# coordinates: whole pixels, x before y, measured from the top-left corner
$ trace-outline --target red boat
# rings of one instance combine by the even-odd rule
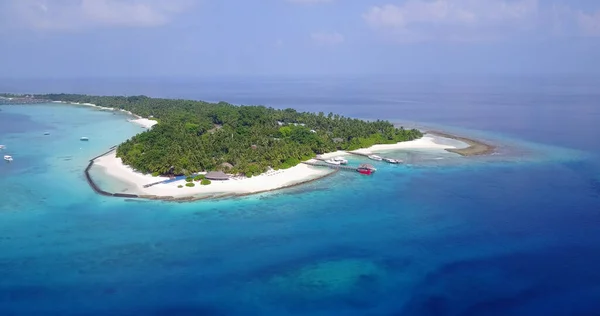
[[[357,169],[358,172],[365,175],[371,175],[372,173],[372,171],[368,169]]]
[[[373,166],[369,164],[361,164],[357,169],[358,172],[362,174],[369,175],[373,174],[376,170],[377,169]]]

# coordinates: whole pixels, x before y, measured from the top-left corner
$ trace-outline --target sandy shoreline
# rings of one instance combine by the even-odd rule
[[[123,164],[121,158],[116,157],[116,151],[112,152],[95,160],[94,165],[102,167],[105,174],[133,186],[129,192],[144,196],[173,198],[204,196],[242,195],[270,191],[311,181],[327,176],[336,171],[332,169],[314,167],[303,164],[284,170],[271,170],[258,176],[247,178],[235,178],[224,181],[213,181],[210,185],[204,186],[195,181],[196,187],[186,187],[185,179],[169,183],[163,183],[145,188],[144,185],[169,179],[165,177],[155,177],[137,172],[130,167]],[[181,184],[184,188],[178,188]]]
[[[352,152],[365,155],[369,155],[380,151],[403,150],[431,149],[448,150],[454,150],[458,149],[457,147],[450,145],[436,143],[434,138],[426,135],[421,138],[416,140],[396,143],[397,144],[380,144],[372,146],[368,148],[363,148],[356,150],[352,151]]]
[[[95,104],[89,103],[70,102],[60,101],[50,101],[53,103],[69,104],[74,105],[79,105],[93,107],[100,110],[109,111],[116,111],[121,112],[130,115],[136,118],[134,119],[129,119],[128,121],[139,125],[143,127],[148,129],[157,124],[157,121],[142,117],[132,113],[132,112],[121,109],[115,109],[117,108],[99,106]]]
[[[127,121],[140,125],[145,128],[150,129],[150,128],[158,123],[157,121],[145,118],[136,118],[138,119],[129,120]]]
[[[441,137],[456,140],[469,145],[464,148],[446,148],[445,150],[464,156],[469,156],[488,155],[494,153],[497,147],[476,140],[464,137],[457,136],[445,133],[436,131],[428,131],[427,134],[433,135]]]

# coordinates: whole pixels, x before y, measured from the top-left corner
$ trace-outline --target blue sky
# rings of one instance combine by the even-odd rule
[[[1,0],[0,8],[0,77],[197,76],[232,75],[343,75],[375,74],[532,73],[600,73],[600,1],[594,0],[242,0]]]

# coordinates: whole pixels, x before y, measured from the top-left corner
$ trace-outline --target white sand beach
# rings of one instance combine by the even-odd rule
[[[80,105],[94,107],[101,110],[112,111],[116,111],[116,109],[111,107],[108,107],[98,106],[94,104],[90,103],[69,102],[62,101],[52,101],[52,103],[70,104],[75,105]]]
[[[326,153],[319,156],[324,159],[328,159],[340,156],[349,155],[349,153],[345,151],[344,151],[339,150],[331,153]]]
[[[157,124],[158,122],[154,120],[141,117],[132,113],[132,112],[121,109],[115,109],[117,108],[99,106],[95,104],[89,103],[70,102],[60,101],[52,101],[52,103],[70,104],[87,106],[96,108],[100,110],[111,111],[118,111],[123,112],[137,118],[128,120],[128,121],[142,126],[143,127],[148,129]]]
[[[152,195],[164,197],[179,197],[211,195],[246,194],[273,190],[309,181],[320,178],[335,171],[331,169],[314,167],[303,164],[287,169],[278,171],[272,170],[257,176],[249,178],[235,178],[223,181],[214,181],[209,185],[205,186],[201,185],[197,182],[195,187],[185,187],[186,181],[184,180],[163,184],[158,184],[148,188],[143,188],[144,185],[157,182],[163,180],[168,180],[164,177],[153,177],[150,175],[145,175],[135,171],[130,167],[123,164],[120,158],[115,157],[117,153],[113,152],[96,160],[95,165],[103,168],[105,173],[109,176],[132,185],[130,192],[134,192],[140,195]],[[178,185],[183,185],[183,188],[179,188]]]
[[[372,146],[368,148],[359,149],[352,152],[363,154],[371,154],[375,152],[381,151],[402,150],[406,150],[433,149],[437,149],[441,150],[450,149],[455,149],[459,147],[445,144],[436,143],[434,137],[425,135],[421,138],[416,140],[404,142],[393,144],[381,144]],[[468,146],[468,144],[464,144],[464,148]]]
[[[130,193],[135,193],[139,195],[151,195],[161,197],[173,197],[177,198],[195,196],[203,196],[239,194],[247,194],[274,190],[306,182],[323,177],[335,171],[325,167],[315,167],[302,164],[283,170],[271,170],[258,176],[249,178],[241,177],[235,177],[229,180],[221,181],[213,181],[210,185],[204,186],[195,181],[195,187],[186,187],[185,179],[169,183],[162,183],[146,188],[142,186],[168,179],[164,177],[154,177],[142,174],[123,164],[120,158],[116,157],[115,151],[97,159],[94,165],[102,167],[106,175],[131,185]],[[386,145],[376,145],[369,148],[356,150],[357,153],[369,154],[375,151],[406,149],[451,149],[457,147],[435,143],[434,137],[426,136],[420,139],[412,141]],[[350,154],[344,151],[337,151],[321,155],[325,159]],[[185,187],[178,188],[179,184]],[[150,124],[151,122],[141,121]],[[155,121],[147,120],[155,123]]]
[[[139,125],[140,125],[145,128],[150,128],[158,123],[157,121],[145,118],[139,118],[131,120],[128,121]]]

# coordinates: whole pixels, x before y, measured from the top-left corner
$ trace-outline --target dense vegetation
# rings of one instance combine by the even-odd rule
[[[187,174],[207,170],[222,170],[232,173],[242,173],[249,176],[260,174],[270,166],[276,169],[291,167],[318,154],[340,150],[352,150],[373,145],[412,140],[422,137],[421,131],[396,128],[387,121],[366,121],[344,117],[336,114],[298,112],[293,109],[279,110],[262,106],[235,106],[224,102],[210,103],[199,101],[162,99],[143,96],[120,97],[62,94],[35,95],[35,98],[60,101],[87,103],[126,110],[138,115],[156,119],[159,123],[150,130],[139,134],[118,146],[117,154],[125,163],[142,172],[166,174]]]

